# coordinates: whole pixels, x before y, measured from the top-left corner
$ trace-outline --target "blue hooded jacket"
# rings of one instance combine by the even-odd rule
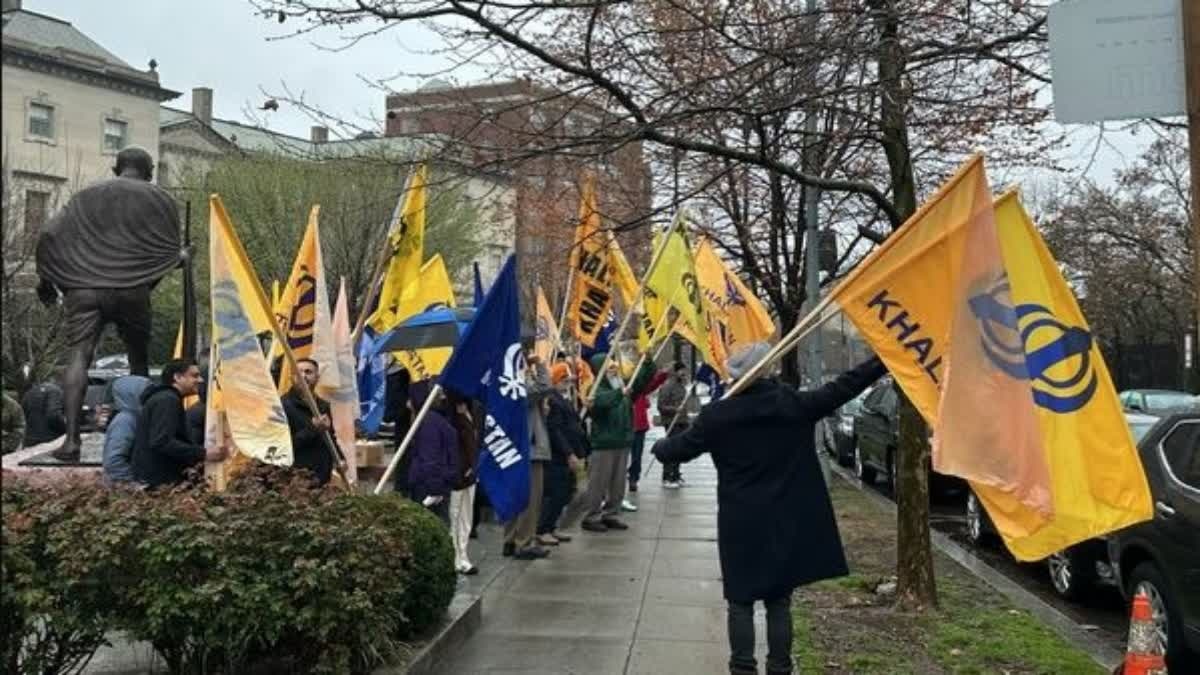
[[[135,480],[132,464],[132,450],[136,435],[137,426],[142,406],[141,395],[152,384],[149,379],[141,376],[129,375],[120,377],[113,381],[112,388],[115,413],[109,422],[105,436],[103,450],[103,468],[106,478],[112,482],[131,482]]]
[[[456,430],[436,407],[431,409],[417,430],[410,448],[411,460],[408,471],[408,486],[414,499],[418,500],[426,496],[449,496],[458,478],[458,439]],[[431,382],[426,380],[410,384],[409,395],[414,412],[421,409],[431,392]]]

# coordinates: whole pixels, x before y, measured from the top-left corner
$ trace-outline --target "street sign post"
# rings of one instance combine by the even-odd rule
[[[1147,117],[1183,115],[1186,111],[1182,3],[1178,0],[1063,0],[1049,9],[1049,33],[1055,118],[1063,123],[1081,123]]]

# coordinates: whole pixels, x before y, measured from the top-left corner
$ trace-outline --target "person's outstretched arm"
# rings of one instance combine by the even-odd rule
[[[888,372],[879,357],[874,357],[854,368],[839,375],[835,380],[815,389],[798,391],[800,413],[807,417],[818,419],[828,416],[860,394]]]
[[[657,441],[651,450],[654,455],[661,463],[685,463],[695,459],[707,451],[708,446],[705,440],[705,428],[704,421],[705,417],[702,413],[687,430],[682,433]]]

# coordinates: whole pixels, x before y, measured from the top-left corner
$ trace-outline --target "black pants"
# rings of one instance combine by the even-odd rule
[[[635,431],[634,438],[632,445],[628,470],[628,479],[631,484],[636,484],[641,479],[642,466],[642,462],[644,450],[646,431]]]
[[[559,519],[564,509],[570,502],[575,490],[575,477],[566,464],[551,463],[546,465],[545,484],[543,498],[543,504],[537,529],[537,534],[548,534],[555,531]]]
[[[768,644],[767,673],[790,673],[792,666],[790,655],[793,636],[793,627],[790,611],[791,595],[787,594],[779,598],[764,602],[767,614],[767,640]],[[729,663],[731,670],[756,672],[755,645],[754,604],[728,603],[728,631],[731,655]]]
[[[675,462],[663,462],[662,469],[662,480],[665,482],[678,482],[682,477],[680,468],[682,464]],[[683,422],[677,422],[670,432],[669,437],[674,437],[684,433],[687,429],[687,424]],[[681,413],[680,418],[685,417]]]

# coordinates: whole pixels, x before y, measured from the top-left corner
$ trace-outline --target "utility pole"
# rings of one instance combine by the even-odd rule
[[[1193,264],[1193,275],[1195,299],[1195,322],[1191,345],[1195,350],[1200,339],[1200,0],[1181,0],[1182,8],[1188,129],[1189,133],[1191,188],[1191,211],[1194,259]],[[1189,374],[1193,391],[1200,391],[1200,367],[1195,364],[1196,358],[1193,354],[1193,363]]]
[[[804,209],[806,225],[805,246],[805,313],[812,310],[819,301],[820,246],[819,242],[818,211],[820,194],[816,186],[806,185],[803,191],[805,199]],[[818,114],[815,106],[810,106],[806,113],[805,128],[805,171],[814,176],[818,171],[815,141],[818,128]],[[808,361],[809,387],[820,386],[823,373],[821,359],[823,330],[819,328],[809,337]],[[818,18],[816,0],[806,0],[806,11],[810,16],[810,47],[815,49]],[[817,68],[813,67],[811,92],[816,92]]]

